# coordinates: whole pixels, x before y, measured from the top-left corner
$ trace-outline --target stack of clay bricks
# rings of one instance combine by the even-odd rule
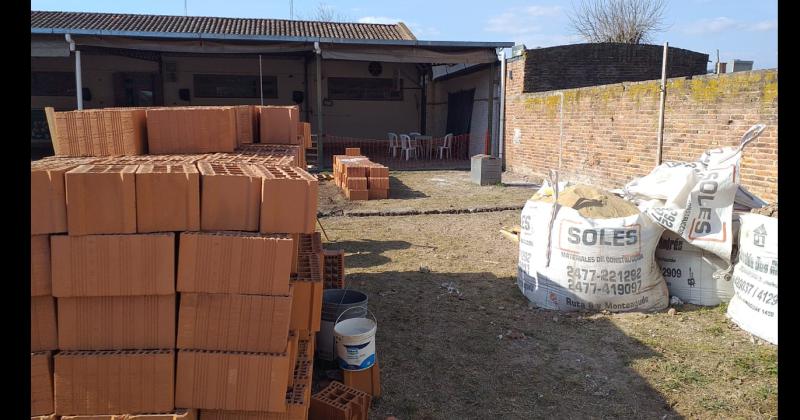
[[[284,145],[284,150],[253,149],[271,154],[287,153],[297,157],[297,165],[305,168],[304,148],[311,147],[310,124],[299,120],[299,108],[295,106],[268,106],[243,105],[237,106],[163,107],[107,108],[77,111],[55,112],[51,106],[45,109],[56,156],[114,156],[152,154],[232,153],[238,148],[247,148],[252,145]]]
[[[237,138],[236,125],[227,124],[236,107],[145,109],[146,118],[154,114],[155,128],[147,122],[147,147],[166,154],[89,157],[52,157],[31,163],[32,253],[31,289],[32,311],[32,414],[99,419],[134,418],[143,413],[166,413],[158,418],[305,419],[310,406],[314,340],[320,326],[322,291],[322,243],[315,228],[317,209],[317,180],[293,162],[273,165],[280,152],[260,161],[255,152],[217,161],[221,154],[237,154],[226,145]],[[203,119],[208,131],[194,130],[192,140],[168,125],[175,124],[185,129]],[[83,155],[93,138],[79,132],[69,139]],[[272,111],[261,115],[258,132],[279,124]],[[73,120],[85,118],[76,110]],[[282,125],[299,127],[294,120]]]
[[[366,156],[360,156],[360,148],[346,148],[346,155],[333,155],[333,161],[334,181],[338,187],[342,189],[349,200],[387,199],[389,188],[389,172],[387,167],[370,161]]]

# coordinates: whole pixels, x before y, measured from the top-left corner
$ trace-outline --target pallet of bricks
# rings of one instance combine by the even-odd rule
[[[57,156],[31,162],[31,417],[74,419],[307,419],[310,405],[315,335],[320,325],[322,290],[322,251],[315,225],[317,209],[317,180],[300,167],[298,125],[296,107],[247,107],[249,119],[239,115],[241,107],[201,107],[191,108],[106,109],[66,112],[46,112]]]
[[[372,162],[367,157],[360,155],[360,148],[346,148],[346,155],[333,155],[333,163],[334,181],[338,187],[342,189],[349,200],[387,199],[389,194],[389,172],[388,167]]]

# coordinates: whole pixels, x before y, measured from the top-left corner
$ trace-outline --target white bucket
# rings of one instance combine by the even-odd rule
[[[373,366],[376,360],[375,349],[375,337],[377,326],[376,320],[365,318],[352,318],[336,323],[334,327],[334,335],[336,347],[336,358],[340,368],[344,370],[353,371],[359,371],[367,369]]]

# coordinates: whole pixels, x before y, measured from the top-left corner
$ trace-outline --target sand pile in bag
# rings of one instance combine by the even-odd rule
[[[569,207],[578,211],[580,215],[587,218],[602,219],[624,217],[639,214],[639,210],[634,204],[616,196],[613,194],[604,190],[580,184],[568,187],[559,193],[558,203],[563,206]],[[553,196],[542,196],[537,193],[530,199],[548,202],[553,202]]]

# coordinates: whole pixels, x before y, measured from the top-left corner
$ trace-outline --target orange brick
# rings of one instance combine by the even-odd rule
[[[39,235],[35,236],[31,236],[31,296],[43,296],[52,294],[51,279],[51,266],[50,243],[50,239],[48,235]]]
[[[258,231],[261,198],[262,176],[248,165],[240,164],[207,162],[199,161],[197,166],[201,176],[201,212],[200,229],[206,231],[222,231],[226,230],[241,231]]]
[[[269,353],[284,352],[289,336],[289,324],[291,313],[292,296],[291,291],[288,296],[271,296],[224,294],[182,293],[178,319],[177,348],[184,349],[240,351]]]
[[[38,416],[53,413],[54,409],[53,376],[52,357],[50,351],[39,352],[31,353],[31,368],[30,375],[31,403],[30,408],[31,412],[31,416]]]
[[[389,198],[388,189],[371,189],[369,190],[368,191],[368,198],[371,199],[387,199]]]
[[[237,135],[236,114],[233,107],[171,107],[167,108],[151,108],[146,110],[147,120],[148,145],[150,154],[191,153],[231,152],[235,149]]]
[[[36,297],[31,297],[31,352],[47,350],[58,350],[58,344],[56,318],[55,299],[51,296],[40,296]]]
[[[347,180],[346,188],[353,190],[364,190],[368,189],[368,183],[366,177],[348,177]]]
[[[296,106],[258,106],[260,125],[260,143],[265,144],[301,144],[297,137],[299,117],[299,108]]]
[[[200,178],[199,173],[194,165],[158,165],[140,165],[136,172],[136,189],[137,231],[141,233],[171,231],[195,231],[200,230]]]
[[[365,190],[354,190],[346,189],[346,195],[349,200],[368,200],[369,198],[369,194],[368,190],[364,189]]]
[[[255,233],[235,232],[183,232],[180,236],[180,244],[178,266],[177,288],[178,292],[210,293],[227,293],[273,295],[287,295],[289,291],[289,280],[293,242],[289,235],[263,235]]]
[[[375,363],[372,367],[364,370],[358,371],[343,370],[343,374],[344,384],[359,390],[365,392],[375,398],[379,398],[381,393],[380,376],[380,370],[377,357]]]
[[[361,154],[360,148],[346,148],[345,151],[345,155],[348,156],[360,156]]]
[[[368,177],[368,189],[382,189],[387,190],[389,187],[389,177]]]
[[[124,233],[136,233],[135,174],[137,166],[129,165],[82,165],[65,173],[65,179],[67,207],[68,232],[72,235]]]
[[[128,108],[113,108],[60,112],[54,112],[54,118],[55,130],[51,130],[51,135],[54,131],[53,144],[55,154],[62,156],[96,156],[139,155],[147,152],[145,110]]]
[[[318,180],[303,169],[292,167],[276,167],[261,165],[254,165],[254,170],[260,173],[263,177],[260,212],[260,233],[313,233],[315,229],[317,212],[318,188]]]
[[[67,219],[65,181],[64,174],[69,171],[92,160],[84,158],[58,158],[31,162],[31,195],[30,199],[31,211],[31,235],[67,232]]]

